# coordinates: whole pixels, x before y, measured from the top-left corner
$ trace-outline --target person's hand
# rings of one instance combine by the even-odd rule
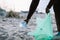
[[[50,12],[49,8],[46,8],[46,13],[48,14]]]

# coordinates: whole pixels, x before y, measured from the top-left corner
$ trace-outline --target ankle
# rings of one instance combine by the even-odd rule
[[[24,20],[27,24],[28,24],[28,20]]]
[[[60,33],[59,31],[58,33]]]

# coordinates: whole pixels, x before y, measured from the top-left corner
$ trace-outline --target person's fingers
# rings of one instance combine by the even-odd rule
[[[49,13],[50,11],[47,7],[46,9],[46,13]]]

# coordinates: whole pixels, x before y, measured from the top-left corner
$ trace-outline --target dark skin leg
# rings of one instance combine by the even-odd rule
[[[36,9],[39,3],[39,0],[32,0],[29,11],[28,15],[26,20],[25,20],[27,24],[28,24],[28,23]]]

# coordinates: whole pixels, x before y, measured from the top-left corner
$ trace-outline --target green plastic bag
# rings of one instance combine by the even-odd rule
[[[53,30],[52,26],[50,13],[48,13],[48,16],[46,13],[46,17],[43,19],[42,19],[39,17],[37,17],[36,21],[37,25],[36,29],[32,32],[29,32],[28,35],[31,35],[35,37],[35,40],[51,40],[53,37]]]

